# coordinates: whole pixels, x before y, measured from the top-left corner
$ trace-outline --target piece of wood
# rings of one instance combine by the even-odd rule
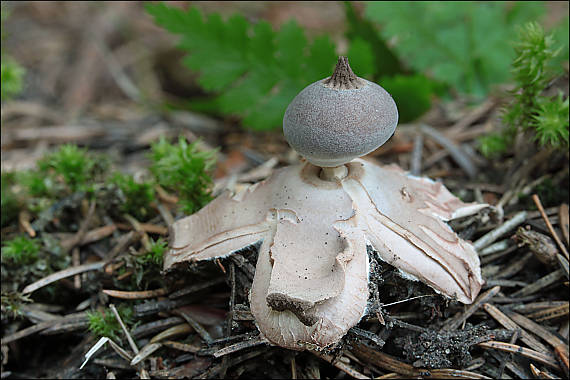
[[[559,225],[562,231],[562,233],[566,241],[566,244],[569,245],[570,244],[569,227],[569,208],[567,204],[563,203],[559,208],[559,214],[558,212],[559,220]]]
[[[483,307],[486,312],[490,315],[498,322],[507,329],[511,330],[515,330],[520,329],[521,331],[520,340],[535,350],[543,353],[547,353],[549,352],[548,348],[541,343],[536,338],[526,331],[521,329],[518,325],[507,316],[494,306],[490,304],[484,304]]]
[[[556,359],[553,355],[541,353],[537,351],[516,345],[497,341],[490,341],[478,343],[478,346],[489,349],[497,349],[505,352],[509,352],[518,354],[532,360],[535,360],[542,364],[546,365],[559,371],[560,367]]]
[[[123,291],[107,289],[102,290],[103,293],[115,298],[128,299],[144,299],[157,297],[162,296],[168,293],[168,289],[164,288],[159,288],[159,289],[143,291]]]
[[[537,194],[533,194],[532,197],[533,200],[540,212],[547,226],[549,231],[567,260],[570,260],[568,251],[560,239],[558,235],[554,229],[548,217],[545,212],[541,202]]]
[[[473,303],[467,307],[467,308],[463,313],[459,315],[449,319],[448,321],[441,330],[444,331],[449,331],[457,329],[460,325],[466,321],[473,313],[478,310],[481,305],[489,301],[501,290],[501,286],[496,286],[479,295]]]
[[[556,355],[559,359],[565,371],[566,375],[568,375],[569,369],[569,358],[568,345],[563,341],[540,325],[522,315],[510,311],[509,316],[518,324],[539,336],[552,346]]]
[[[33,283],[26,286],[22,292],[24,294],[31,293],[45,286],[62,279],[73,276],[77,274],[82,273],[93,270],[98,270],[102,268],[106,263],[106,261],[99,261],[99,262],[72,267],[53,273]]]

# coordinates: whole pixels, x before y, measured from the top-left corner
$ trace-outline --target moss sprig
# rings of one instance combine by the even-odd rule
[[[143,265],[154,265],[158,267],[158,268],[162,268],[163,261],[163,257],[168,245],[167,241],[162,239],[163,238],[159,238],[155,241],[151,240],[150,245],[150,249],[142,255],[137,256],[137,262]]]
[[[560,91],[558,96],[550,98],[542,97],[536,108],[535,112],[532,116],[532,124],[536,130],[536,135],[535,139],[542,146],[549,145],[558,148],[568,147],[569,141],[569,130],[568,126],[569,114],[569,100],[567,97],[564,101],[564,96]]]
[[[110,179],[111,183],[117,186],[121,194],[124,199],[120,206],[121,212],[131,215],[140,221],[148,220],[154,213],[151,207],[151,203],[155,201],[155,193],[153,185],[151,182],[137,182],[132,176],[121,173],[115,173]]]
[[[116,341],[122,341],[122,336],[121,326],[111,310],[107,309],[100,311],[93,311],[87,312],[88,322],[88,328],[91,333],[98,338],[101,337],[108,337]],[[134,320],[134,315],[132,307],[121,305],[116,308],[126,326],[132,325]]]
[[[500,133],[483,137],[480,141],[480,150],[487,157],[503,152],[510,146],[518,133],[528,132],[534,135],[533,139],[540,147],[559,148],[567,148],[569,124],[568,115],[568,101],[561,92],[556,96],[544,96],[544,91],[555,77],[556,73],[552,69],[552,61],[561,51],[563,47],[556,47],[556,42],[552,34],[547,34],[537,22],[529,22],[519,29],[518,41],[514,45],[516,57],[512,64],[512,72],[516,86],[512,92],[513,100],[503,111],[503,122],[506,128]]]
[[[33,263],[37,260],[41,247],[41,243],[37,240],[31,239],[24,236],[19,236],[3,243],[1,253],[1,259],[2,263],[8,263],[16,265],[28,265]]]
[[[107,161],[103,159],[99,159],[88,153],[86,149],[82,149],[75,145],[71,144],[66,144],[61,146],[58,150],[48,155],[38,162],[39,172],[48,175],[54,175],[58,179],[62,179],[69,189],[73,192],[80,190],[89,190],[89,186],[94,182],[98,175],[104,172],[108,165]]]
[[[181,136],[177,145],[171,144],[162,138],[151,146],[152,152],[150,157],[153,162],[150,168],[159,185],[178,194],[179,198],[179,203],[183,212],[192,213],[200,209],[212,199],[211,192],[212,179],[210,173],[215,163],[215,151],[202,151],[198,149],[198,140],[190,144]]]

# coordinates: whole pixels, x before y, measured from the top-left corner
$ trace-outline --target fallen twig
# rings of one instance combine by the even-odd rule
[[[362,374],[340,360],[334,360],[333,356],[318,352],[311,350],[310,352],[316,356],[330,363],[336,367],[350,376],[357,379],[369,379],[369,377]]]
[[[52,283],[65,278],[73,276],[77,274],[82,273],[93,270],[98,270],[102,268],[106,263],[106,261],[100,261],[95,263],[81,265],[76,267],[71,267],[51,274],[25,287],[22,293],[25,294],[30,293]]]
[[[224,282],[226,280],[222,277],[218,277],[209,281],[201,282],[197,284],[188,286],[172,293],[169,296],[170,299],[175,299],[202,290],[211,286],[219,284]]]
[[[139,353],[139,350],[131,335],[127,329],[118,312],[114,304],[110,304],[109,306],[115,317],[119,323],[130,345],[132,350],[137,354]]]
[[[36,231],[35,231],[30,223],[30,217],[31,217],[29,212],[25,210],[23,210],[19,212],[18,217],[19,226],[32,238],[36,236]]]
[[[233,353],[241,350],[259,345],[268,343],[267,339],[258,336],[253,338],[238,342],[223,348],[213,353],[214,357],[219,357]]]
[[[541,343],[533,336],[526,331],[521,329],[518,325],[507,316],[494,306],[490,304],[484,304],[483,307],[486,312],[504,327],[509,330],[521,330],[521,334],[520,339],[526,344],[537,351],[544,353],[548,353],[549,352],[548,348]]]
[[[165,329],[184,322],[183,318],[177,317],[170,317],[168,318],[162,319],[137,326],[132,332],[133,336],[138,339],[140,338]]]
[[[145,359],[150,355],[157,350],[162,347],[162,343],[150,343],[146,345],[133,357],[133,358],[130,363],[133,366],[139,363]]]
[[[184,318],[189,325],[199,334],[206,343],[210,344],[213,340],[208,332],[196,321],[191,316],[184,312],[180,310],[174,310],[173,313]]]
[[[468,127],[475,122],[480,119],[493,109],[498,104],[498,100],[495,98],[489,98],[473,109],[465,116],[458,120],[455,124],[450,127],[446,128],[446,133],[449,137],[454,138],[458,135],[462,133]]]
[[[533,321],[519,314],[510,311],[509,315],[513,320],[524,328],[532,331],[551,345],[554,349],[555,354],[559,358],[567,377],[569,370],[569,358],[568,345],[552,333]]]
[[[470,178],[474,178],[477,173],[477,168],[472,162],[469,156],[463,152],[463,151],[459,146],[439,132],[433,128],[424,124],[420,126],[420,131],[430,137],[447,150],[455,161],[467,174]]]
[[[570,230],[569,221],[569,208],[567,204],[563,203],[564,204],[560,205],[558,214],[559,218],[559,225],[562,231],[562,233],[566,241],[566,244],[570,244],[570,238],[569,233],[570,235],[569,228]]]
[[[535,293],[541,289],[550,285],[563,278],[564,274],[563,269],[559,269],[547,275],[519,290],[510,295],[512,297],[521,297],[529,295]]]
[[[451,369],[432,369],[416,368],[409,364],[402,362],[391,356],[380,351],[375,350],[362,344],[356,344],[351,350],[354,355],[362,360],[376,366],[405,376],[405,378],[416,377],[443,378],[465,378],[488,379],[488,377],[474,372]],[[392,376],[383,378],[393,378]]]
[[[82,320],[86,318],[86,314],[83,312],[68,315],[54,319],[48,320],[23,329],[15,333],[1,339],[2,346],[4,345],[33,334],[42,331],[55,325],[64,322]]]
[[[486,247],[508,232],[515,228],[519,225],[524,222],[527,216],[526,211],[522,211],[513,216],[512,218],[493,230],[489,232],[479,239],[473,243],[474,248],[478,251]]]
[[[161,226],[152,224],[144,223],[139,223],[140,230],[146,233],[150,233],[162,235],[168,235],[168,228],[166,227]],[[134,226],[126,224],[120,223],[116,223],[116,227],[123,230],[131,230],[135,229]]]
[[[557,260],[561,267],[567,279],[570,278],[570,273],[568,260],[561,255],[562,254],[557,254],[556,256]]]
[[[449,331],[457,329],[460,325],[468,319],[475,311],[479,309],[483,303],[487,302],[493,298],[502,288],[499,286],[495,286],[484,293],[480,294],[472,304],[461,314],[450,319],[444,326],[441,330],[444,331]]]
[[[189,333],[195,330],[187,323],[182,323],[167,329],[156,335],[150,339],[150,343],[153,343],[175,336]]]
[[[415,176],[419,176],[421,172],[422,161],[423,145],[423,133],[416,133],[414,140],[414,148],[412,152],[410,168],[410,174]]]
[[[201,349],[201,347],[195,345],[184,343],[177,342],[173,341],[163,341],[162,344],[164,346],[179,350],[184,352],[195,353],[199,352]]]
[[[139,291],[124,291],[103,289],[102,291],[103,293],[115,298],[128,299],[144,299],[157,297],[162,296],[168,293],[168,288],[160,288],[155,290]]]
[[[538,377],[536,378],[547,379],[558,379],[558,377],[553,376],[545,371],[540,370],[531,363],[529,364],[530,368],[530,369],[534,376]]]
[[[478,346],[489,349],[497,349],[502,351],[515,353],[536,361],[555,369],[560,369],[555,357],[549,354],[540,353],[540,352],[516,345],[497,341],[490,341],[478,343]]]
[[[540,212],[546,224],[549,231],[567,260],[570,260],[568,251],[560,239],[553,227],[545,212],[541,202],[539,198],[536,194],[533,194],[532,197],[533,200]]]

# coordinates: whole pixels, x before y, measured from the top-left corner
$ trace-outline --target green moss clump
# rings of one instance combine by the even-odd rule
[[[10,318],[16,318],[22,316],[22,305],[27,303],[31,303],[32,301],[29,296],[16,291],[6,291],[2,290],[0,300],[2,315],[6,315]]]
[[[21,92],[23,85],[22,86],[25,69],[12,59],[8,57],[4,58],[4,56],[1,61],[1,97],[2,101],[8,100]]]
[[[38,255],[42,246],[39,241],[28,238],[24,236],[19,236],[11,240],[5,242],[2,247],[1,254],[1,259],[2,263],[9,263],[17,265],[27,265],[32,264],[38,260]]]
[[[179,198],[179,203],[183,212],[191,214],[200,209],[212,199],[210,188],[213,181],[209,174],[215,163],[215,151],[198,151],[197,141],[190,144],[181,136],[177,145],[170,144],[162,137],[159,142],[152,145],[152,152],[150,156],[153,162],[150,168],[158,183],[166,189],[176,192]]]
[[[48,155],[38,162],[38,167],[41,174],[51,175],[55,176],[55,180],[61,179],[72,193],[79,190],[85,191],[90,190],[89,185],[93,184],[98,174],[103,173],[108,165],[106,160],[97,159],[88,153],[86,149],[81,149],[75,145],[71,144],[66,144],[61,146],[58,150]]]
[[[550,98],[544,98],[537,104],[536,113],[532,116],[534,125],[536,129],[536,134],[535,138],[541,146],[550,145],[556,148],[568,147],[569,141],[569,130],[568,126],[569,114],[569,98],[564,99],[564,95],[560,92],[558,97]]]
[[[150,250],[143,255],[137,256],[137,260],[140,264],[145,265],[155,265],[161,269],[163,262],[163,257],[168,245],[167,241],[160,238],[155,241],[151,241]]]
[[[148,220],[154,213],[151,207],[151,203],[155,201],[155,194],[153,184],[148,182],[139,183],[131,176],[120,173],[116,173],[111,177],[110,182],[114,184],[118,187],[124,198],[124,202],[120,206],[122,212],[131,215],[140,221]]]
[[[16,175],[17,181],[29,196],[37,198],[46,197],[54,197],[57,192],[57,187],[53,178],[43,171],[33,170],[27,170],[25,171],[17,172]]]
[[[0,84],[1,94],[0,92],[2,102],[9,100],[20,93],[23,87],[23,80],[25,73],[25,69],[5,53],[2,48],[0,52],[1,60],[1,65],[0,73],[1,77]],[[8,10],[3,6],[1,8],[1,22],[2,28],[1,39],[4,40],[4,23],[9,14]]]
[[[506,151],[507,147],[512,145],[516,135],[528,131],[534,135],[533,139],[542,147],[557,149],[568,149],[569,122],[568,101],[560,91],[558,96],[546,96],[542,94],[555,76],[552,67],[553,60],[560,52],[562,47],[556,48],[553,34],[547,35],[541,26],[535,21],[524,25],[519,31],[519,39],[515,46],[516,57],[512,64],[513,76],[517,87],[512,91],[513,99],[503,112],[503,119],[506,129],[501,133],[484,137],[479,141],[481,152],[488,157]]]
[[[111,310],[99,311],[87,312],[88,320],[88,328],[91,333],[98,338],[103,337],[108,337],[116,341],[121,341],[122,333],[121,326]],[[126,326],[132,325],[134,317],[132,308],[126,306],[120,305],[117,310],[122,320]]]

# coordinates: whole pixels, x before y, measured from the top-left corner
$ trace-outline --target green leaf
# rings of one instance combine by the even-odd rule
[[[392,96],[398,107],[399,118],[399,122],[404,123],[410,122],[416,119],[431,108],[431,98],[434,93],[440,91],[441,86],[437,83],[421,74],[416,74],[411,76],[397,75],[393,77],[388,77],[384,78],[380,81],[380,85],[388,91]]]
[[[276,37],[276,47],[277,45],[276,59],[277,63],[288,77],[295,79],[302,77],[302,61],[300,58],[304,57],[304,51],[306,44],[306,38],[303,31],[293,19],[287,23],[282,25]]]
[[[283,81],[277,86],[278,90],[274,94],[267,98],[257,107],[250,111],[244,119],[244,124],[253,126],[256,130],[264,130],[269,129],[276,125],[281,126],[286,108],[291,101],[302,89],[304,85],[290,81]]]
[[[317,37],[309,44],[302,28],[294,21],[286,22],[276,33],[265,20],[251,26],[242,16],[235,15],[224,21],[217,13],[212,13],[205,19],[197,9],[192,7],[186,11],[161,4],[150,4],[146,6],[148,13],[154,17],[155,22],[171,32],[181,36],[179,47],[189,53],[184,59],[185,66],[200,73],[198,83],[207,91],[212,93],[214,100],[199,101],[191,108],[212,110],[217,109],[224,114],[242,116],[244,126],[254,129],[261,130],[280,127],[286,107],[302,88],[315,81],[330,75],[337,58],[333,42],[326,36]]]
[[[151,239],[150,245],[150,249],[142,255],[135,257],[139,264],[145,265],[149,264],[151,265],[155,265],[161,268],[162,266],[164,253],[165,253],[168,247],[168,242],[162,239],[163,238],[159,238],[155,241]]]
[[[351,41],[348,53],[351,67],[357,76],[371,79],[371,76],[376,73],[376,69],[374,59],[374,53],[372,48],[368,42],[359,37],[357,37]]]
[[[345,3],[345,13],[348,25],[346,36],[351,42],[351,49],[354,41],[359,40],[361,46],[355,49],[362,48],[362,41],[367,44],[372,55],[373,69],[370,73],[374,79],[383,76],[391,76],[405,72],[404,67],[401,61],[391,48],[387,44],[385,40],[381,38],[374,24],[369,20],[357,14],[352,3],[347,1]],[[350,65],[354,68],[352,61],[362,59],[358,54],[366,54],[361,51],[349,52]],[[357,75],[362,76],[367,75],[360,71],[354,71]],[[352,55],[356,52],[356,56]],[[363,58],[367,60],[371,58]],[[365,70],[368,67],[364,66]]]
[[[503,122],[506,126],[503,132],[495,136],[487,136],[481,140],[481,150],[486,156],[505,149],[501,144],[501,137],[504,141],[511,140],[518,132],[525,131],[534,132],[534,139],[541,147],[547,145],[551,147],[567,149],[569,137],[569,101],[560,91],[558,97],[550,97],[542,94],[546,88],[559,73],[557,68],[552,63],[562,49],[556,43],[552,34],[547,34],[537,22],[529,22],[519,29],[518,40],[513,44],[516,56],[512,64],[512,71],[516,86],[512,92],[513,98],[509,105],[503,110]]]
[[[412,68],[451,86],[460,92],[482,97],[487,94],[492,86],[509,80],[509,65],[513,56],[510,44],[515,35],[515,24],[537,17],[537,11],[544,8],[538,2],[530,3],[534,13],[528,12],[521,6],[517,6],[510,10],[504,3],[476,2],[371,2],[366,4],[365,14],[368,19],[378,23],[381,28],[381,34],[385,40],[395,41],[393,48]]]
[[[228,114],[235,113],[245,113],[250,109],[259,104],[261,100],[271,89],[276,83],[276,78],[266,71],[261,68],[259,70],[250,72],[246,77],[241,79],[237,84],[218,97],[218,100],[221,111]]]
[[[156,23],[162,26],[170,32],[177,34],[182,34],[187,33],[190,28],[191,28],[197,31],[203,28],[203,23],[202,18],[198,10],[194,8],[189,9],[188,12],[184,12],[176,8],[171,8],[162,3],[156,4],[146,4],[145,7],[146,11],[154,17]]]
[[[72,192],[80,190],[88,190],[89,185],[93,184],[97,176],[103,173],[109,164],[107,160],[93,155],[73,144],[64,144],[52,153],[47,155],[38,161],[39,175],[55,175],[55,177],[61,177]],[[52,186],[46,182],[42,185],[37,182],[39,195],[43,193],[43,186],[47,192]]]
[[[276,62],[274,57],[275,45],[274,39],[275,35],[270,24],[264,21],[261,21],[253,27],[253,35],[250,42],[250,60],[253,64],[257,63],[268,67],[275,66]]]
[[[307,85],[314,82],[330,76],[334,69],[334,66],[338,57],[336,53],[334,44],[327,35],[316,37],[309,49],[309,54],[306,60],[305,67],[305,74],[303,77]]]
[[[96,337],[107,337],[120,342],[124,339],[124,335],[120,323],[111,310],[103,310],[101,311],[88,311],[87,314],[89,331]],[[130,327],[134,321],[133,309],[131,307],[123,305],[119,305],[117,311],[125,325]]]

